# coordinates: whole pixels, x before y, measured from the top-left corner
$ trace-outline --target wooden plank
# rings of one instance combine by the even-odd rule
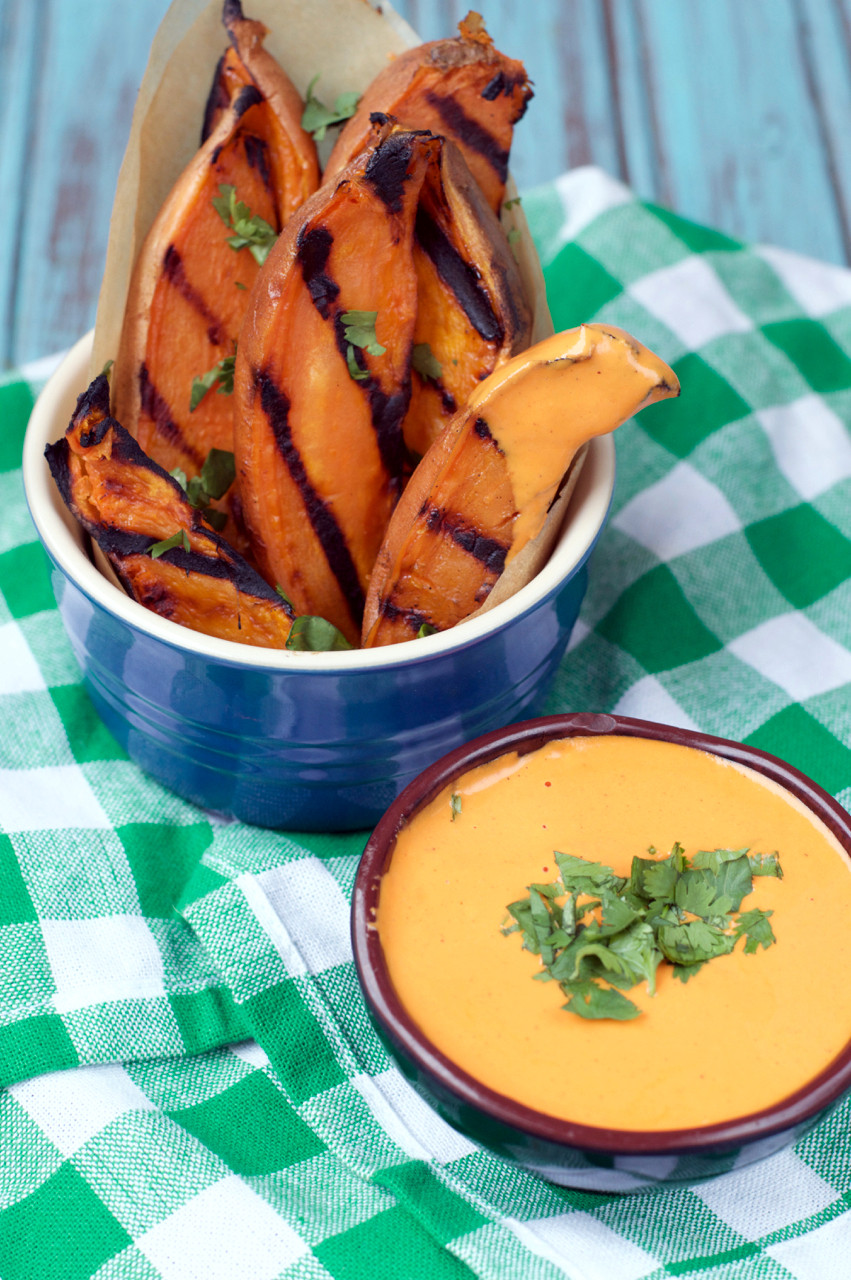
[[[481,6],[496,44],[525,62],[535,85],[535,98],[517,131],[512,170],[521,189],[551,180],[567,167],[593,162],[632,185],[641,194],[741,238],[772,242],[834,261],[849,261],[851,209],[851,0],[534,0],[493,0]],[[0,242],[0,361],[23,361],[67,345],[93,321],[114,186],[150,41],[168,0],[136,0],[130,5],[107,5],[97,0],[0,0],[0,137],[0,183],[9,204],[6,235]],[[396,6],[426,40],[453,33],[469,0],[396,0]]]
[[[807,87],[819,125],[820,138],[827,164],[834,200],[841,226],[845,259],[851,261],[851,109],[851,5],[842,0],[795,0],[798,35]]]
[[[602,34],[599,18],[593,18],[585,33],[587,45],[579,54],[571,35],[573,15],[590,13],[600,5],[579,0],[535,0],[534,21],[530,21],[530,10],[523,5],[498,0],[480,6],[490,35],[499,49],[523,62],[535,86],[535,95],[524,118],[517,127],[510,168],[519,187],[526,188],[550,180],[571,163],[583,163],[572,158],[578,153],[588,154],[582,142],[577,148],[577,135],[582,138],[581,109],[567,122],[568,99],[564,89],[568,74],[575,83],[584,67],[589,69],[591,94],[598,88],[600,70],[606,80]],[[458,23],[471,7],[465,0],[442,0],[438,4],[425,0],[394,0],[394,7],[426,41],[455,35]]]
[[[763,3],[714,0],[711,5],[668,0],[640,0],[648,112],[642,117],[624,118],[629,175],[639,193],[662,201],[682,213],[748,240],[772,242],[834,261],[845,261],[845,243],[817,113],[808,87],[795,0],[767,0]],[[635,155],[642,164],[651,131],[659,159],[656,180],[644,167],[636,178]],[[616,5],[618,43],[636,38],[626,19],[630,6]],[[821,61],[811,74],[827,78],[831,69]]]
[[[20,263],[11,297],[13,337],[9,354],[16,364],[66,345],[93,323],[97,293],[103,266],[114,187],[153,30],[167,7],[167,0],[104,6],[100,0],[46,0],[17,8],[37,11],[37,36],[34,40],[39,74],[26,102],[15,104],[19,130],[33,120],[32,143],[25,158],[25,182],[19,189],[21,216],[18,240]]]
[[[37,9],[34,5],[21,5],[12,0],[0,0],[0,85],[4,86],[0,99],[0,136],[4,140],[0,152],[0,189],[4,194],[7,209],[6,234],[0,237],[0,369],[12,362],[15,302],[22,238],[29,205],[30,168],[29,157],[33,145],[35,122],[30,111],[38,77],[41,47]]]

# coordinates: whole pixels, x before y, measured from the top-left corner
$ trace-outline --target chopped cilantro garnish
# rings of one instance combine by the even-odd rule
[[[211,507],[211,502],[222,497],[235,479],[235,465],[233,452],[212,448],[209,452],[202,467],[200,474],[188,479],[182,468],[176,468],[170,473],[185,491],[190,505],[203,512],[206,519],[214,528],[221,532],[227,521],[226,513]]]
[[[522,932],[524,948],[541,957],[542,969],[534,976],[540,981],[557,981],[568,998],[563,1008],[585,1019],[632,1019],[641,1012],[622,992],[645,980],[652,995],[659,963],[670,962],[674,976],[686,983],[710,960],[730,953],[741,938],[747,955],[776,941],[769,920],[772,912],[755,908],[738,915],[742,899],[752,891],[754,875],[783,876],[777,855],[750,855],[747,849],[701,851],[690,861],[677,843],[667,857],[633,858],[630,877],[620,877],[608,866],[557,851],[553,853],[561,877],[552,883],[528,885],[528,897],[507,905],[513,923],[503,928],[503,934]]]
[[[235,233],[227,239],[228,245],[237,252],[246,246],[258,264],[262,265],[277,238],[277,233],[271,225],[260,217],[252,214],[248,206],[236,199],[236,188],[229,184],[219,184],[220,196],[212,199],[213,206],[227,227]]]
[[[107,377],[107,380],[109,380],[114,363],[114,359],[108,359],[105,363],[101,371],[102,375]]]
[[[219,361],[209,370],[193,379],[190,396],[190,412],[194,412],[208,391],[216,387],[219,394],[232,394],[234,382],[235,353]]]
[[[412,352],[412,368],[425,379],[438,380],[442,374],[442,367],[431,350],[430,343],[414,344]]]
[[[377,318],[377,311],[363,311],[351,310],[342,313],[341,320],[344,326],[344,339],[353,346],[364,349],[370,354],[378,356],[385,353],[386,348],[376,340],[375,325]]]
[[[517,196],[503,202],[503,207],[505,210],[509,210],[516,206],[519,206],[522,202],[522,196]]]
[[[166,552],[172,549],[182,546],[183,550],[187,552],[191,549],[187,531],[183,528],[167,539],[154,543],[149,549],[149,553],[152,559],[157,559]]]
[[[462,800],[460,794],[453,792],[450,797],[451,820],[455,821],[456,817],[460,816],[462,809]]]
[[[302,651],[321,651],[350,650],[352,646],[339,629],[324,618],[308,615],[301,615],[294,620],[286,645],[286,649]]]
[[[416,638],[424,638],[437,633],[437,628],[427,622],[423,622],[418,630]]]
[[[301,121],[302,128],[307,132],[311,133],[316,141],[323,141],[327,128],[345,121],[355,114],[359,100],[359,94],[355,92],[346,92],[339,95],[335,100],[333,108],[329,108],[314,95],[313,90],[320,78],[319,73],[311,80],[307,90],[305,106]]]
[[[340,318],[343,325],[343,336],[348,345],[346,355],[347,366],[350,376],[357,381],[367,380],[369,372],[359,364],[355,348],[363,349],[370,354],[378,356],[384,354],[386,348],[377,341],[375,330],[377,311],[352,311],[343,312]]]

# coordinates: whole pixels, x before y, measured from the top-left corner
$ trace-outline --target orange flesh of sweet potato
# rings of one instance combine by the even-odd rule
[[[341,132],[326,166],[324,181],[336,175],[370,139],[370,115],[376,111],[394,117],[403,127],[428,129],[457,143],[493,211],[498,213],[504,198],[509,155],[515,123],[521,118],[533,93],[523,64],[500,53],[472,14],[459,25],[460,36],[428,43],[399,55],[379,74],[364,93],[357,111]]]
[[[515,513],[512,489],[505,461],[492,437],[481,437],[473,431],[463,434],[452,452],[446,482],[432,500],[424,499],[401,552],[390,568],[394,586],[381,599],[381,614],[364,636],[365,647],[413,639],[423,624],[440,630],[453,625],[480,606],[501,574],[511,542],[511,528]],[[475,525],[470,518],[470,511],[476,512]]]
[[[375,566],[364,615],[363,644],[367,647],[414,638],[424,623],[440,631],[457,624],[483,602],[506,565],[542,530],[548,508],[578,448],[591,437],[611,431],[648,402],[679,393],[679,383],[667,365],[623,331],[592,324],[552,336],[508,362],[487,379],[421,461],[394,513]]]
[[[411,254],[417,195],[440,141],[427,134],[394,134],[357,158],[336,185],[323,187],[292,220],[267,260],[242,331],[235,376],[235,452],[245,518],[257,559],[268,581],[281,585],[299,613],[323,616],[356,643],[369,575],[388,520],[401,488],[404,454],[401,423],[409,400],[409,362],[416,310],[416,277]],[[342,316],[349,311],[377,312],[374,335],[385,351],[375,355],[346,341]],[[364,378],[354,379],[346,361],[353,361]]]
[[[129,594],[156,613],[204,634],[265,647],[284,648],[291,630],[292,612],[247,563],[208,526],[174,479],[148,458],[120,424],[108,415],[109,391],[105,377],[99,377],[81,399],[65,437],[47,450],[48,460],[65,502],[103,550]],[[152,559],[151,547],[183,531],[190,547],[178,546]]]
[[[503,228],[484,200],[457,148],[446,142],[423,187],[418,208],[414,252],[418,292],[414,345],[426,344],[441,369],[432,376],[413,370],[411,403],[404,424],[405,443],[413,454],[421,457],[479,383],[500,364],[530,344],[532,319],[519,272]]]
[[[211,204],[223,185],[235,187],[236,199],[277,232],[296,207],[316,188],[319,176],[314,143],[300,127],[301,103],[296,91],[260,44],[265,28],[242,18],[239,7],[230,5],[229,28],[234,46],[225,53],[217,71],[207,122],[212,131],[171,192],[142,247],[131,284],[114,380],[115,413],[152,457],[168,470],[181,467],[190,477],[198,473],[211,447],[233,451],[232,399],[212,388],[190,412],[192,381],[232,355],[258,267],[249,247],[235,249],[227,243],[234,233]],[[239,528],[236,489],[219,505],[230,513],[227,535],[245,551],[248,545]]]

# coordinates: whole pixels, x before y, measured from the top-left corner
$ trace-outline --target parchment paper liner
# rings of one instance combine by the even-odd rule
[[[91,378],[116,354],[133,265],[143,240],[166,196],[199,145],[204,109],[215,69],[228,40],[221,22],[222,0],[173,0],[154,38],[134,112],[130,134],[117,185],[103,279],[99,297],[90,371]],[[341,92],[365,89],[389,58],[420,42],[414,30],[383,0],[380,13],[365,0],[243,0],[246,17],[260,20],[270,29],[264,46],[276,57],[303,96],[314,75],[321,75],[315,93],[330,105]],[[539,536],[512,561],[477,614],[510,597],[536,574],[548,557],[562,525],[584,456],[584,449],[577,456]],[[540,263],[520,204],[502,212],[503,225],[518,232],[513,248],[533,314],[533,343],[553,333]],[[96,554],[97,564],[117,586],[117,580],[104,556]],[[509,176],[506,199],[516,196],[516,187]]]

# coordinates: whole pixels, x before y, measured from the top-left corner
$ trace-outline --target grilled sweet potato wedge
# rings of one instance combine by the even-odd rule
[[[265,264],[241,333],[235,373],[234,446],[245,521],[259,566],[268,580],[281,586],[300,614],[318,615],[334,623],[350,641],[357,642],[369,576],[389,518],[401,488],[405,459],[402,426],[410,395],[410,361],[417,305],[417,281],[412,252],[417,199],[442,142],[429,133],[389,132],[356,158],[335,184],[326,185],[291,219]]]
[[[264,647],[285,648],[294,618],[290,606],[205,521],[200,511],[191,506],[179,483],[145,455],[133,437],[109,414],[109,384],[101,374],[80,398],[66,435],[46,449],[47,461],[66,504],[105,554],[128,593],[147,608],[186,627],[204,634]],[[157,545],[164,542],[177,544],[165,549]]]
[[[548,510],[576,451],[589,438],[610,432],[647,403],[680,393],[677,379],[667,365],[623,331],[596,323],[552,336],[509,361],[486,380],[420,463],[396,508],[372,576],[364,615],[363,646],[368,647],[413,639],[424,625],[441,631],[456,624],[482,604],[506,566],[542,530]]]
[[[447,139],[430,169],[421,193],[417,213],[414,255],[418,284],[411,403],[403,427],[407,447],[415,455],[422,456],[479,383],[500,364],[530,345],[532,316],[515,259],[501,225],[487,204],[458,148]]]
[[[344,127],[326,164],[324,181],[332,180],[369,141],[372,115],[377,112],[395,117],[406,128],[425,128],[456,141],[493,212],[498,213],[503,202],[513,128],[524,113],[533,93],[523,63],[506,57],[495,48],[478,14],[471,11],[459,24],[459,36],[424,44],[398,56],[377,76],[362,97],[357,111]]]
[[[243,17],[238,0],[225,0],[224,18],[232,44],[219,64],[206,115],[207,138],[176,183],[147,235],[134,268],[113,380],[113,404],[117,418],[137,438],[144,451],[168,470],[179,467],[191,476],[196,474],[211,448],[232,450],[232,405],[230,396],[209,391],[192,410],[194,378],[224,370],[221,362],[232,360],[247,300],[265,250],[291,214],[318,185],[318,170],[314,141],[300,128],[301,100],[281,68],[261,47],[266,28]]]

